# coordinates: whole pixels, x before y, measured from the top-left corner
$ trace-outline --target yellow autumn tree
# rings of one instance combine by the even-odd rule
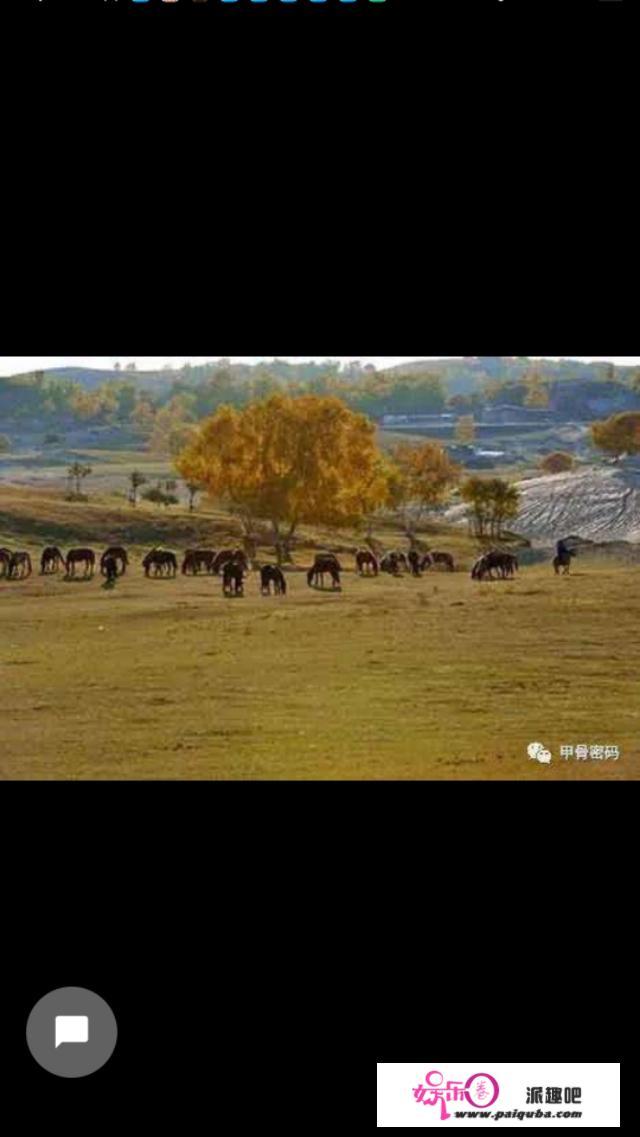
[[[408,537],[412,539],[416,527],[425,510],[435,507],[443,502],[460,475],[460,467],[452,461],[444,448],[436,442],[428,441],[418,446],[402,443],[393,449],[392,454],[399,475],[395,479],[392,489],[395,509],[401,515]]]
[[[191,443],[175,460],[176,468],[185,480],[197,482],[238,516],[249,535],[257,519],[270,520],[279,557],[301,523],[338,527],[357,523],[384,500],[387,490],[383,459],[375,443],[375,426],[366,416],[352,412],[338,397],[306,395],[295,398],[282,394],[275,394],[240,409],[224,406],[199,426]]]
[[[465,445],[473,443],[476,435],[475,419],[473,415],[462,415],[456,420],[455,435],[456,442]]]
[[[92,391],[86,391],[80,388],[74,393],[70,400],[70,407],[76,417],[84,421],[104,421],[115,412],[117,405],[117,400],[113,391],[108,385],[103,385]]]
[[[624,453],[633,454],[640,452],[640,412],[623,412],[609,417],[605,420],[594,422],[591,426],[591,435],[595,445],[606,452],[619,456]]]
[[[532,408],[542,409],[549,406],[549,394],[547,386],[538,372],[534,371],[530,371],[524,377],[524,381],[527,389],[523,405]]]

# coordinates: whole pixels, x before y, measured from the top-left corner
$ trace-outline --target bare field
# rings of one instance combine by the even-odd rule
[[[577,568],[571,576],[556,578],[548,565],[523,569],[516,581],[472,582],[466,572],[370,579],[346,571],[341,592],[311,590],[302,571],[287,573],[288,596],[262,598],[256,572],[247,577],[244,598],[224,599],[219,577],[145,579],[138,560],[112,590],[103,589],[101,578],[86,582],[34,576],[23,582],[0,581],[0,777],[19,779],[311,779],[636,779],[640,770],[640,704],[636,696],[639,666],[640,578],[637,569],[614,565]],[[620,761],[561,761],[558,756],[561,744],[619,745]],[[528,760],[526,746],[539,740],[554,753],[551,766]]]

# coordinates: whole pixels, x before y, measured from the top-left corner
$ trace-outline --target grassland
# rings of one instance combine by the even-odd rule
[[[548,565],[526,567],[515,581],[472,583],[466,571],[425,575],[422,579],[358,578],[346,553],[342,592],[309,590],[301,568],[312,560],[312,549],[299,548],[285,598],[261,597],[255,572],[247,580],[244,598],[224,599],[219,578],[145,579],[138,559],[145,545],[163,538],[182,549],[195,537],[217,544],[231,528],[220,514],[177,511],[165,517],[148,507],[140,512],[113,504],[67,503],[26,490],[0,493],[0,541],[37,551],[50,539],[64,544],[126,538],[136,553],[131,571],[110,591],[99,580],[68,582],[59,577],[0,583],[0,777],[23,779],[201,778],[338,779],[636,779],[640,770],[640,705],[636,697],[640,647],[634,631],[640,621],[639,569],[614,563],[581,563],[570,577],[555,578]],[[618,762],[559,760],[561,744],[617,744],[622,756]],[[467,535],[440,531],[436,540],[468,566],[475,550]],[[542,741],[555,756],[549,767],[528,760],[525,749],[530,741]],[[393,534],[379,534],[390,545]]]

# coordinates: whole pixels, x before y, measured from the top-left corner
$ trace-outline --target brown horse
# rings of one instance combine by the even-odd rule
[[[243,584],[244,572],[243,565],[235,560],[225,562],[223,569],[223,594],[228,595],[244,595],[244,590]]]
[[[356,566],[358,573],[362,575],[373,573],[376,577],[379,571],[377,559],[372,552],[367,549],[359,548],[355,554]]]
[[[261,585],[261,591],[262,595],[270,595],[272,582],[274,586],[274,593],[277,595],[286,595],[286,579],[281,569],[275,565],[269,564],[261,567],[260,571]]]
[[[22,579],[32,574],[32,565],[29,553],[25,551],[18,551],[11,555],[8,572],[9,579]],[[20,569],[20,573],[18,576],[18,569]]]
[[[441,565],[449,571],[453,572],[455,569],[454,560],[451,554],[446,552],[432,551],[424,556],[421,566],[423,570],[428,569],[437,565]]]
[[[493,570],[498,571],[502,579],[513,576],[518,569],[518,561],[515,555],[495,549],[491,549],[481,556],[474,565],[471,573],[472,579],[483,580],[487,575],[490,580],[494,579]]]
[[[215,550],[211,549],[189,549],[185,552],[181,572],[185,575],[188,571],[194,575],[198,573],[203,566],[209,574],[212,572],[216,554]]]
[[[170,576],[175,576],[177,571],[177,557],[172,551],[155,548],[145,555],[142,562],[146,576],[148,577],[150,568],[153,566],[155,571],[155,575],[163,575],[166,569],[166,574]]]
[[[211,571],[218,576],[226,563],[233,562],[240,564],[246,572],[249,570],[248,558],[242,549],[237,548],[235,549],[225,549],[216,554],[213,560]]]
[[[307,571],[307,579],[309,587],[318,587],[318,578],[320,581],[320,587],[324,589],[324,574],[328,572],[332,581],[332,588],[340,587],[340,567],[336,557],[332,554],[318,554],[315,558],[313,566]]]
[[[42,553],[40,563],[41,567],[40,570],[41,574],[54,573],[59,571],[59,568],[65,566],[65,559],[61,550],[57,547],[45,547]]]
[[[95,554],[93,550],[89,548],[77,548],[69,551],[66,560],[66,573],[69,578],[75,576],[75,568],[77,564],[84,563],[85,569],[84,576],[93,576],[95,565]]]
[[[100,567],[101,573],[109,578],[106,570],[105,561],[109,558],[113,558],[116,562],[116,572],[118,569],[120,565],[120,574],[124,575],[127,566],[129,562],[127,553],[125,548],[120,546],[114,546],[109,548],[101,555]]]

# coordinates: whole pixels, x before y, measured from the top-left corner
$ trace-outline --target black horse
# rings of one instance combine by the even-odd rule
[[[41,566],[40,570],[41,574],[54,573],[58,571],[60,567],[65,567],[65,559],[63,554],[59,548],[50,546],[45,548],[42,553],[40,562]]]
[[[400,571],[400,557],[398,553],[394,551],[388,551],[381,559],[379,565],[380,571],[394,575],[399,575]]]
[[[244,569],[242,564],[236,561],[227,561],[223,567],[223,593],[226,595],[244,595],[243,583],[244,575]]]
[[[565,575],[570,572],[572,558],[576,555],[576,550],[569,548],[564,540],[558,540],[556,548],[556,555],[553,561],[553,565],[557,576],[560,572],[561,567]]]
[[[115,583],[119,575],[118,571],[119,559],[114,555],[110,555],[104,554],[101,559],[101,573],[106,576],[106,584],[110,585]]]
[[[123,575],[129,562],[127,552],[125,548],[121,546],[111,546],[101,555],[100,568],[101,573],[109,578],[106,570],[105,563],[108,558],[113,558],[116,562],[116,571]]]
[[[260,569],[261,587],[261,591],[262,595],[270,595],[272,582],[274,586],[274,593],[277,595],[286,595],[286,580],[281,569],[275,565],[269,564],[264,566]]]
[[[412,574],[417,577],[421,575],[421,559],[419,554],[415,549],[411,549],[407,554],[407,558]]]
[[[144,558],[142,562],[145,573],[145,576],[149,577],[149,570],[153,566],[155,570],[155,575],[163,575],[166,568],[168,576],[175,576],[177,571],[177,560],[176,556],[172,551],[160,549],[152,549]]]

